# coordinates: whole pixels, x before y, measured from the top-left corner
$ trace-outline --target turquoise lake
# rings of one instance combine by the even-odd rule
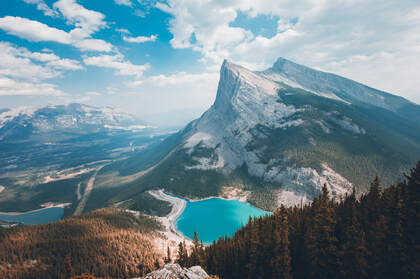
[[[183,213],[178,219],[176,225],[178,230],[188,237],[192,239],[194,235],[194,231],[197,231],[199,238],[203,243],[208,244],[220,237],[231,236],[240,228],[242,224],[245,225],[248,221],[249,217],[259,217],[270,213],[267,212],[254,207],[246,203],[235,200],[226,200],[215,198],[206,200],[191,202],[187,201],[186,207]]]
[[[51,207],[49,208],[41,209],[36,211],[26,212],[19,214],[0,214],[0,220],[11,222],[20,222],[26,225],[45,224],[51,222],[55,222],[61,219],[64,213],[64,209],[60,207]]]

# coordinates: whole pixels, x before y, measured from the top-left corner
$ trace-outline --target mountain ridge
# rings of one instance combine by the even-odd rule
[[[293,77],[290,70],[287,76],[278,70],[274,76],[272,71],[254,72],[225,59],[220,71],[220,79],[215,103],[199,118],[193,121],[168,141],[174,147],[160,163],[134,183],[130,193],[138,189],[163,187],[176,194],[197,197],[220,194],[224,187],[232,186],[251,191],[250,201],[265,209],[272,209],[282,204],[291,205],[308,202],[320,194],[322,185],[326,182],[333,196],[337,198],[351,192],[354,186],[360,192],[366,191],[376,174],[383,176],[385,184],[397,182],[399,174],[408,169],[420,156],[420,138],[416,131],[420,130],[420,125],[399,112],[399,108],[388,108],[374,99],[360,100],[348,93],[352,88],[361,86],[370,94],[381,92],[345,78],[336,76],[344,85],[333,80],[323,88],[337,88],[333,91],[321,90],[314,85],[326,82],[321,78],[302,85],[298,83],[303,77]],[[403,106],[413,106],[412,112],[416,117],[420,106],[403,99]],[[316,73],[320,72],[294,63],[290,66]],[[167,146],[165,140],[159,148]],[[321,77],[332,74],[320,73]]]

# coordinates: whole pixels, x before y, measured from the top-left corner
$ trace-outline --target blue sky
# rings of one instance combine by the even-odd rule
[[[279,56],[319,69],[339,74],[420,103],[420,82],[418,78],[420,71],[420,2],[412,0],[393,1],[327,0],[322,1],[262,0],[257,1],[239,0],[166,0],[13,0],[3,1],[0,12],[0,108],[78,102],[99,106],[114,106],[148,119],[155,118],[165,120],[167,116],[176,115],[181,121],[197,116],[212,104],[216,93],[219,69],[223,59],[227,58],[255,70],[267,69]]]

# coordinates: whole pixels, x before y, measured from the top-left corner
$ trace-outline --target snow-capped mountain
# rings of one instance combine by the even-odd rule
[[[406,99],[382,92],[345,78],[311,69],[280,58],[270,70],[254,72],[228,61],[224,62],[221,69],[217,97],[212,107],[180,132],[167,141],[171,144],[177,140],[177,146],[150,172],[140,179],[139,183],[156,187],[163,187],[174,192],[193,197],[219,194],[228,188],[236,187],[252,193],[249,199],[260,200],[271,199],[271,207],[281,204],[290,205],[310,201],[320,193],[322,185],[326,183],[335,197],[343,196],[355,187],[361,191],[366,190],[376,174],[385,179],[384,183],[395,182],[400,172],[413,164],[420,156],[420,123],[420,106],[410,102]]]
[[[101,131],[110,130],[141,130],[148,127],[131,115],[110,107],[102,108],[98,108],[80,104],[74,103],[67,105],[60,105],[41,107],[25,107],[2,111],[0,114],[0,140],[18,140],[27,139],[34,135],[40,135],[51,132],[53,133],[64,132],[69,133],[84,134]]]

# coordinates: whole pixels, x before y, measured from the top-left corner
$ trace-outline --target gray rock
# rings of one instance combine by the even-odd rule
[[[209,278],[209,275],[199,266],[195,266],[188,268],[183,268],[178,264],[167,264],[162,268],[150,273],[145,276],[144,279],[202,279]]]

